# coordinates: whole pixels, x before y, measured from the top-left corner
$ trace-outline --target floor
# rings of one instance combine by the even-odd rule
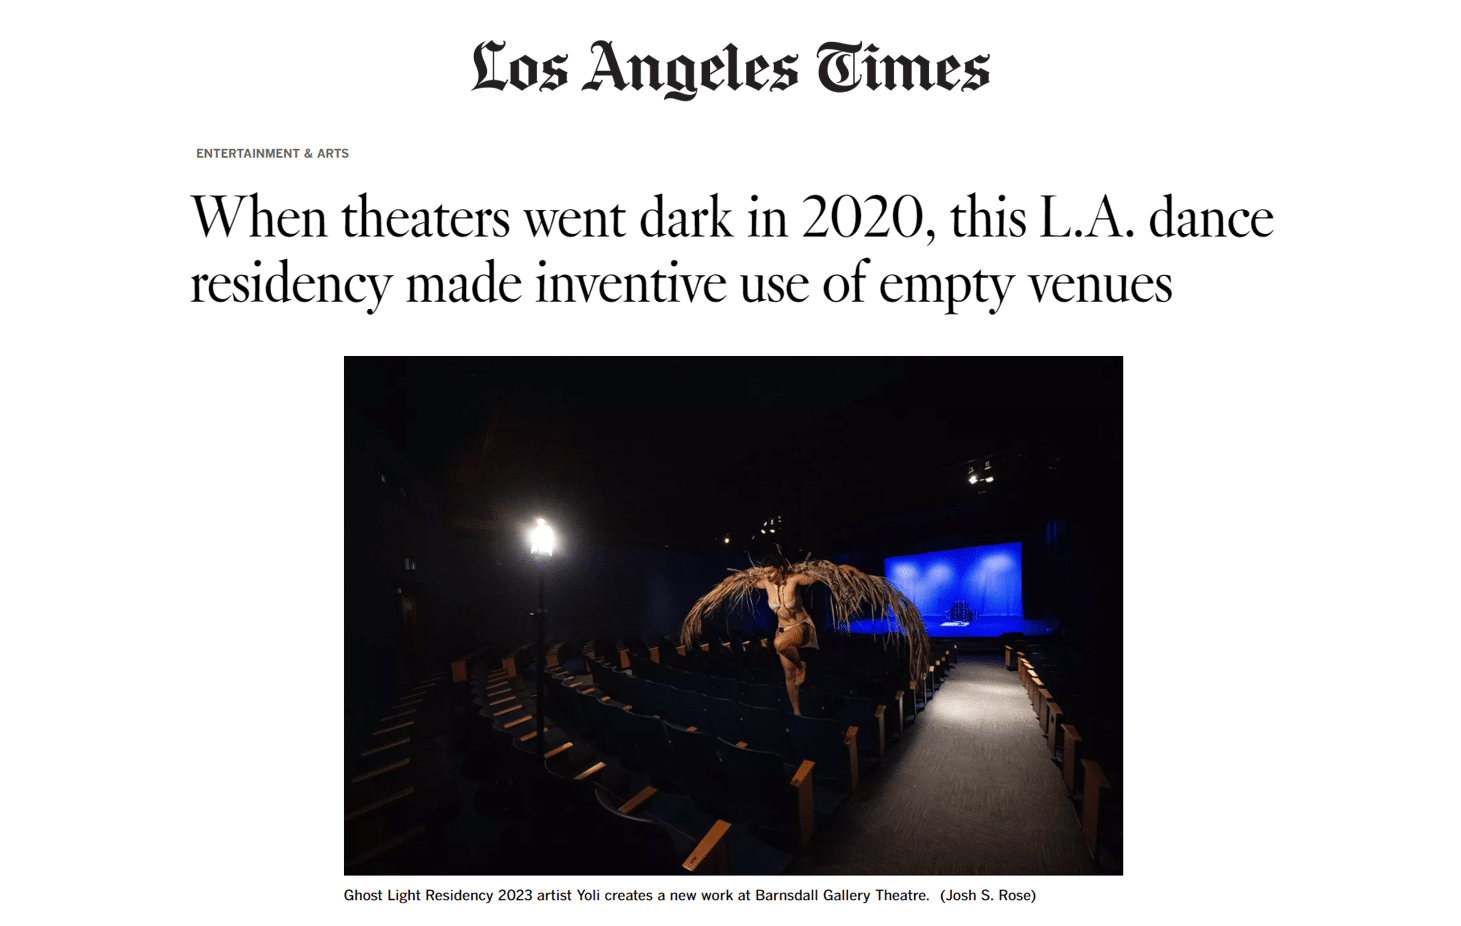
[[[1002,657],[963,657],[881,766],[864,781],[856,796],[788,871],[795,874],[1096,874],[1085,847],[1078,821],[1017,674],[1005,670]]]

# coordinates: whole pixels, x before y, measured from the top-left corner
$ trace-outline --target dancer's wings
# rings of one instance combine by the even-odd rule
[[[913,602],[884,577],[867,574],[851,566],[834,564],[825,560],[807,560],[792,567],[791,573],[805,575],[828,586],[831,591],[831,617],[836,627],[846,630],[852,616],[869,611],[875,619],[893,618],[910,643],[910,667],[913,679],[920,677],[927,669],[930,646],[922,617]]]
[[[831,618],[836,627],[846,630],[852,616],[867,611],[875,618],[886,618],[890,615],[910,641],[910,668],[915,679],[927,670],[929,643],[923,621],[915,605],[884,577],[866,574],[850,566],[838,565],[825,560],[806,560],[791,567],[787,574],[826,584],[831,592]],[[735,571],[695,603],[682,625],[681,642],[688,646],[701,631],[704,620],[714,612],[724,607],[751,607],[754,603],[754,594],[773,571],[768,568],[757,568]]]
[[[718,609],[725,607],[750,609],[754,603],[754,594],[770,571],[762,566],[747,570],[734,570],[722,582],[696,602],[685,619],[681,631],[681,644],[690,645],[702,629],[703,621]]]

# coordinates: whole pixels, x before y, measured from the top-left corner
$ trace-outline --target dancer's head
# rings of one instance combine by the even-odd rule
[[[789,573],[792,565],[780,550],[778,545],[776,552],[764,556],[759,564],[763,567],[771,570],[771,578],[774,584],[781,584]]]

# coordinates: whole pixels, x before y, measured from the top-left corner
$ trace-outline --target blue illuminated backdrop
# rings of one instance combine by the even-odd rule
[[[1043,632],[1045,626],[1033,627],[1024,619],[1022,545],[1016,542],[955,549],[888,558],[884,562],[884,575],[917,605],[931,636],[995,636],[1010,632]],[[854,621],[854,632],[881,632],[887,628],[883,621]]]

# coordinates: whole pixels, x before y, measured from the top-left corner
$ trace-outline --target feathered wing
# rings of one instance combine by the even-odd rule
[[[807,560],[792,567],[792,574],[803,574],[828,586],[831,591],[831,617],[837,628],[847,630],[851,617],[866,610],[875,618],[887,618],[889,614],[909,640],[911,678],[919,678],[927,669],[930,647],[923,619],[913,602],[884,577],[866,574],[851,566],[838,565],[825,560]]]
[[[715,612],[723,608],[743,608],[749,610],[754,604],[754,594],[757,590],[760,582],[768,570],[759,567],[748,570],[732,570],[730,575],[695,603],[682,624],[680,639],[682,645],[690,645],[696,636],[700,634],[704,621]]]

